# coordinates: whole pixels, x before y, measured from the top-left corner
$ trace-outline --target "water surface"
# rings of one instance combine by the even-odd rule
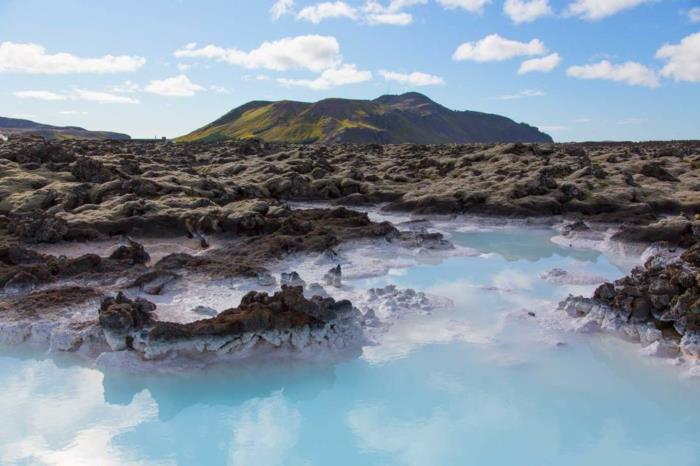
[[[455,308],[405,316],[394,324],[379,345],[364,348],[361,357],[330,362],[247,361],[181,375],[128,375],[118,371],[101,371],[68,355],[47,355],[24,349],[0,349],[0,464],[121,465],[125,464],[342,465],[658,465],[671,461],[675,465],[700,465],[699,382],[680,378],[677,369],[637,355],[638,346],[611,337],[569,334],[542,325],[526,312],[543,313],[568,293],[590,293],[593,286],[554,285],[539,278],[539,274],[553,268],[616,279],[627,270],[601,252],[558,246],[550,241],[552,231],[520,228],[501,228],[489,231],[450,232],[452,241],[482,254],[433,260],[428,255],[410,267],[392,268],[386,276],[355,279],[353,286],[366,288],[393,283],[453,299]]]

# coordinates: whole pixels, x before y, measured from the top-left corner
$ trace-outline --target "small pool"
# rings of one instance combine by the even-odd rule
[[[361,289],[392,284],[452,299],[455,307],[408,315],[396,321],[377,345],[365,347],[360,357],[331,362],[245,361],[179,375],[131,375],[118,371],[100,370],[69,355],[45,355],[27,349],[5,348],[0,351],[0,464],[135,465],[381,465],[441,466],[452,465],[656,465],[670,463],[676,466],[700,464],[700,382],[681,378],[677,369],[638,354],[638,346],[613,337],[570,334],[535,318],[568,294],[590,294],[595,284],[552,283],[539,275],[556,268],[584,277],[616,278],[627,272],[628,263],[605,253],[554,244],[552,230],[518,227],[473,230],[454,228],[447,230],[453,243],[477,253],[414,257],[411,264],[388,268],[385,275],[353,278],[352,286]]]

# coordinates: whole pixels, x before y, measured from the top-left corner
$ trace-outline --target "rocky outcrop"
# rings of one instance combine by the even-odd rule
[[[207,235],[223,230],[238,234],[258,234],[265,231],[281,201],[320,201],[351,205],[373,205],[387,202],[386,209],[428,214],[470,213],[507,216],[584,215],[619,221],[621,212],[634,223],[648,223],[656,214],[700,213],[699,187],[693,174],[700,163],[700,144],[691,142],[643,143],[531,144],[393,145],[344,145],[310,146],[261,143],[257,141],[230,141],[206,144],[170,144],[137,142],[62,141],[46,142],[37,138],[11,140],[0,147],[0,157],[8,164],[3,174],[12,192],[0,186],[0,192],[10,195],[0,206],[0,214],[46,215],[51,221],[64,222],[68,228],[34,228],[10,234],[30,239],[36,230],[57,231],[38,241],[58,241],[91,231],[104,235],[130,234],[189,235],[208,245]],[[658,153],[675,154],[658,159]]]
[[[140,244],[127,237],[111,254],[109,258],[113,260],[126,262],[131,265],[144,264],[150,260],[150,255],[146,252],[144,247]]]
[[[602,329],[617,333],[622,333],[647,345],[663,338],[663,354],[671,354],[674,347],[682,352],[684,356],[695,359],[700,358],[700,243],[696,243],[680,255],[660,254],[650,257],[643,266],[636,267],[629,275],[613,282],[600,285],[591,299],[570,297],[559,307],[578,319],[576,328],[583,331]]]
[[[142,330],[156,321],[154,313],[156,305],[142,298],[130,299],[120,292],[115,298],[109,297],[103,300],[98,313],[99,323],[103,330],[108,343],[113,350],[120,350],[133,347],[134,333]]]
[[[127,276],[132,273],[141,273],[145,270],[144,263],[149,257],[142,245],[129,239],[127,244],[119,246],[109,257],[101,257],[97,254],[89,253],[77,257],[55,256],[47,254],[41,254],[17,244],[12,244],[0,246],[0,289],[10,293],[22,293],[30,291],[43,284],[56,283],[80,277],[89,280],[114,280]]]
[[[153,315],[156,306],[145,300],[131,300],[120,294],[115,298],[109,298],[102,302],[99,320],[111,349],[118,350],[128,348],[137,350],[147,358],[158,358],[170,352],[227,354],[245,352],[258,345],[291,350],[302,350],[315,347],[340,350],[350,348],[364,342],[360,324],[362,315],[348,300],[336,301],[331,298],[314,297],[308,300],[303,294],[303,288],[283,285],[281,290],[272,295],[253,291],[244,296],[239,306],[221,312],[210,318],[184,324],[172,322],[156,321]]]
[[[664,242],[671,246],[677,246],[686,248],[694,244],[700,237],[700,219],[696,220],[691,220],[685,217],[677,216],[662,219],[656,222],[644,225],[637,225],[631,224],[623,225],[617,233],[612,238],[617,241],[628,242],[645,243]]]
[[[331,286],[339,289],[342,285],[342,272],[341,265],[339,264],[335,267],[330,269],[324,276],[324,281],[326,285]]]

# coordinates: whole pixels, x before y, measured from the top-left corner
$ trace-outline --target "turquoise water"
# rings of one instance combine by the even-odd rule
[[[248,361],[184,375],[133,375],[99,371],[69,355],[49,355],[7,348],[0,352],[0,464],[121,465],[125,464],[337,465],[621,465],[700,465],[700,383],[681,379],[676,369],[638,355],[636,346],[610,337],[569,334],[546,328],[529,318],[523,309],[539,313],[571,291],[590,292],[590,286],[556,286],[539,279],[538,274],[556,267],[613,278],[626,272],[601,253],[560,247],[550,242],[550,231],[506,230],[453,234],[452,241],[486,253],[475,257],[453,257],[394,271],[386,277],[359,280],[353,285],[367,287],[393,283],[452,298],[456,308],[400,318],[377,346],[366,347],[361,357],[332,362]]]

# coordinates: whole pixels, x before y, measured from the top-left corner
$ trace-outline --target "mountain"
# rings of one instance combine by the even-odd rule
[[[130,139],[129,135],[119,133],[100,131],[91,131],[78,127],[62,127],[54,126],[38,123],[28,120],[0,117],[0,134],[7,136],[14,134],[34,134],[42,136],[49,139],[117,139],[119,140]]]
[[[453,111],[418,93],[407,93],[400,95],[385,95],[373,100],[325,99],[315,103],[307,103],[291,101],[252,101],[229,112],[217,120],[178,139],[183,142],[203,141],[208,142],[232,138],[258,138],[270,142],[307,143],[412,143],[427,144],[481,142],[552,142],[552,138],[534,127],[497,115],[471,111]]]

